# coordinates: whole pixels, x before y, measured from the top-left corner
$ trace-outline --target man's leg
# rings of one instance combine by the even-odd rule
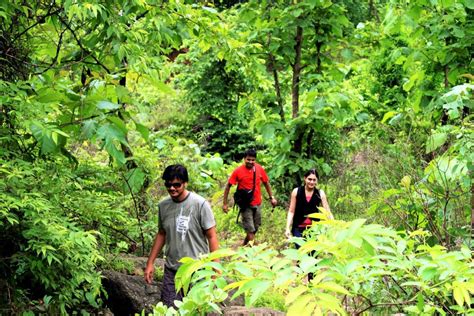
[[[243,242],[243,246],[247,245],[249,242],[254,240],[255,238],[255,233],[248,232],[247,231],[246,236]]]
[[[242,225],[246,233],[246,236],[243,242],[244,246],[248,244],[250,241],[254,240],[254,238],[256,230],[254,224],[254,214],[253,208],[249,207],[241,211],[242,221]]]
[[[255,240],[255,236],[261,224],[261,210],[260,206],[253,206],[246,209],[242,213],[242,223],[244,228],[246,232],[246,236],[243,242],[244,247],[250,242]]]
[[[165,266],[163,278],[163,282],[161,296],[161,300],[163,304],[169,307],[175,307],[174,300],[182,300],[183,296],[182,291],[176,292],[175,283],[175,279],[176,271],[175,271],[166,267]]]

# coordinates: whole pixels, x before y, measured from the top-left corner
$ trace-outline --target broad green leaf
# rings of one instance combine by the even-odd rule
[[[187,293],[190,285],[191,280],[191,276],[199,269],[203,266],[204,262],[203,262],[199,260],[194,260],[185,264],[181,265],[177,272],[175,277],[177,290],[178,289],[182,288],[185,293]]]
[[[146,175],[145,174],[142,170],[141,168],[135,168],[130,170],[129,170],[126,175],[126,179],[127,183],[126,186],[125,191],[131,190],[133,194],[134,193],[138,193],[141,189],[145,180]]]
[[[328,218],[327,214],[319,213],[314,213],[306,215],[310,218],[314,219],[327,220]]]
[[[474,0],[464,0],[464,3],[466,7],[472,10],[474,10]]]
[[[57,152],[58,148],[57,144],[54,141],[52,137],[52,131],[48,128],[50,127],[42,125],[38,122],[32,122],[30,125],[30,129],[33,135],[38,142],[41,146],[41,152],[44,153],[50,153]]]
[[[124,153],[116,148],[116,147],[113,142],[114,141],[107,141],[106,139],[104,147],[108,153],[119,165],[123,165],[126,163],[126,159]]]
[[[290,305],[287,312],[287,315],[291,316],[292,315],[300,315],[298,316],[307,315],[312,315],[312,311],[307,309],[308,305],[314,300],[314,296],[306,294],[308,295],[304,295],[298,296],[296,300],[292,303]],[[290,293],[288,294],[291,294],[291,290]]]
[[[168,142],[167,143],[166,139],[161,138],[157,138],[155,142],[155,145],[158,150],[160,150],[164,148],[165,148],[165,147]]]
[[[45,89],[38,92],[38,96],[37,100],[42,103],[58,102],[62,100],[63,100],[64,96],[63,94],[53,89]]]
[[[285,271],[279,273],[274,283],[276,287],[282,287],[286,288],[293,282],[295,277],[294,276],[291,272],[292,271]]]
[[[385,113],[381,122],[384,123],[388,120],[390,119],[397,114],[399,113],[395,111],[390,111]]]
[[[252,288],[252,292],[249,303],[252,305],[269,289],[272,284],[272,282],[266,280],[262,280],[254,285]]]
[[[348,230],[348,237],[352,237],[354,235],[357,230],[359,230],[366,221],[366,219],[357,219],[353,221],[352,221]]]
[[[111,101],[99,101],[97,104],[97,108],[103,110],[115,110],[120,108],[121,106],[120,104],[109,102]]]
[[[100,127],[97,132],[97,136],[101,139],[104,139],[106,143],[111,143],[116,140],[125,145],[128,145],[124,131],[116,126],[116,125],[107,124]]]
[[[109,116],[108,115],[107,120],[113,123],[116,127],[120,129],[120,130],[124,136],[128,133],[128,130],[124,121],[118,117],[116,116]]]
[[[97,128],[97,123],[95,120],[91,119],[89,120],[87,120],[82,123],[82,133],[86,138],[91,139],[96,132]]]
[[[275,131],[275,127],[271,124],[266,124],[262,127],[261,132],[262,136],[266,141],[270,141],[275,138],[274,137]]]
[[[399,254],[403,254],[406,249],[407,245],[406,240],[403,239],[401,240],[397,243],[397,253]]]
[[[141,135],[145,141],[148,141],[149,137],[149,133],[150,133],[149,129],[145,126],[136,122],[135,123],[135,127],[136,129]]]
[[[150,81],[155,88],[160,92],[163,94],[168,95],[175,95],[176,93],[171,87],[159,79],[159,76],[156,72],[156,75],[153,71],[149,76],[147,76]]]
[[[117,98],[121,99],[127,96],[128,96],[129,92],[127,88],[123,86],[117,86],[115,87],[116,91]]]
[[[206,164],[210,170],[214,172],[218,172],[223,167],[224,163],[223,159],[221,157],[217,156],[214,156],[207,159],[206,160]]]
[[[238,288],[242,286],[247,282],[248,282],[248,279],[244,279],[246,280],[243,280],[231,283],[224,287],[224,291],[228,291],[233,289]]]
[[[316,269],[316,265],[320,261],[309,255],[305,256],[304,256],[299,263],[299,265],[303,272],[306,273],[312,272]]]
[[[411,181],[411,177],[409,176],[404,176],[401,180],[400,182],[403,187],[408,188],[410,187]]]
[[[459,306],[463,306],[464,304],[464,298],[463,289],[459,286],[454,286],[454,283],[453,286],[453,295],[456,302]]]
[[[229,248],[221,248],[211,253],[206,257],[210,260],[220,259],[225,257],[229,257],[235,255],[235,251]]]
[[[233,298],[243,293],[248,293],[253,291],[259,284],[263,282],[262,280],[253,278],[255,279],[248,279],[248,281],[244,283],[234,295]],[[248,295],[246,295],[246,299],[245,302],[246,306],[250,306],[251,304],[252,297],[248,297]]]
[[[295,288],[290,288],[289,292],[285,299],[286,305],[290,305],[291,304],[299,297],[304,293],[308,291],[307,287],[303,286],[299,286]]]
[[[422,293],[421,294],[421,290],[417,295],[417,308],[419,312],[423,312],[425,304],[424,301],[424,297]]]
[[[337,293],[348,295],[350,295],[350,292],[348,291],[343,287],[333,282],[323,282],[325,283],[320,283],[315,287]]]
[[[383,31],[388,34],[390,34],[397,31],[400,27],[400,19],[397,13],[394,8],[389,8],[386,13],[385,18],[383,22],[384,27]]]
[[[376,254],[377,244],[378,243],[374,240],[376,239],[371,238],[370,235],[365,235],[361,238],[363,239],[362,246],[365,251],[370,255],[372,256]]]
[[[253,272],[251,268],[250,268],[243,262],[235,262],[235,266],[234,269],[245,277],[251,277],[253,276]]]
[[[440,147],[446,142],[448,135],[445,133],[434,133],[436,134],[432,134],[428,139],[426,143],[426,153],[429,153],[435,150]]]
[[[421,276],[424,281],[429,281],[433,280],[434,276],[438,275],[438,271],[437,267],[433,267],[425,266],[420,269],[418,274]]]

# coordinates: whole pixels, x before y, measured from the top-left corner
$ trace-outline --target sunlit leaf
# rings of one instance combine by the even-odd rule
[[[434,133],[436,134],[432,134],[428,139],[426,143],[426,153],[429,153],[435,150],[440,147],[446,142],[448,135],[445,133]]]
[[[292,304],[295,300],[309,290],[304,286],[299,286],[295,288],[292,288],[291,290],[286,297],[285,301],[287,305],[288,305]]]
[[[120,108],[121,106],[120,104],[114,103],[107,101],[101,101],[97,103],[97,108],[103,110],[115,110]]]

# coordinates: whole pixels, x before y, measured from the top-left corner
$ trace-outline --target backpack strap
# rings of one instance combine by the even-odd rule
[[[253,180],[252,193],[253,195],[255,191],[256,181],[256,166],[254,166],[253,173]],[[236,219],[236,224],[238,224],[239,218],[241,213],[241,209],[242,208],[238,207],[239,210],[238,211]],[[235,203],[234,205],[234,209],[236,207]]]

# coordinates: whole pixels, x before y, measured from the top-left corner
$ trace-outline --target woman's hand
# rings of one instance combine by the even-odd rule
[[[292,235],[290,229],[287,228],[285,231],[285,235],[288,239],[292,237]]]

